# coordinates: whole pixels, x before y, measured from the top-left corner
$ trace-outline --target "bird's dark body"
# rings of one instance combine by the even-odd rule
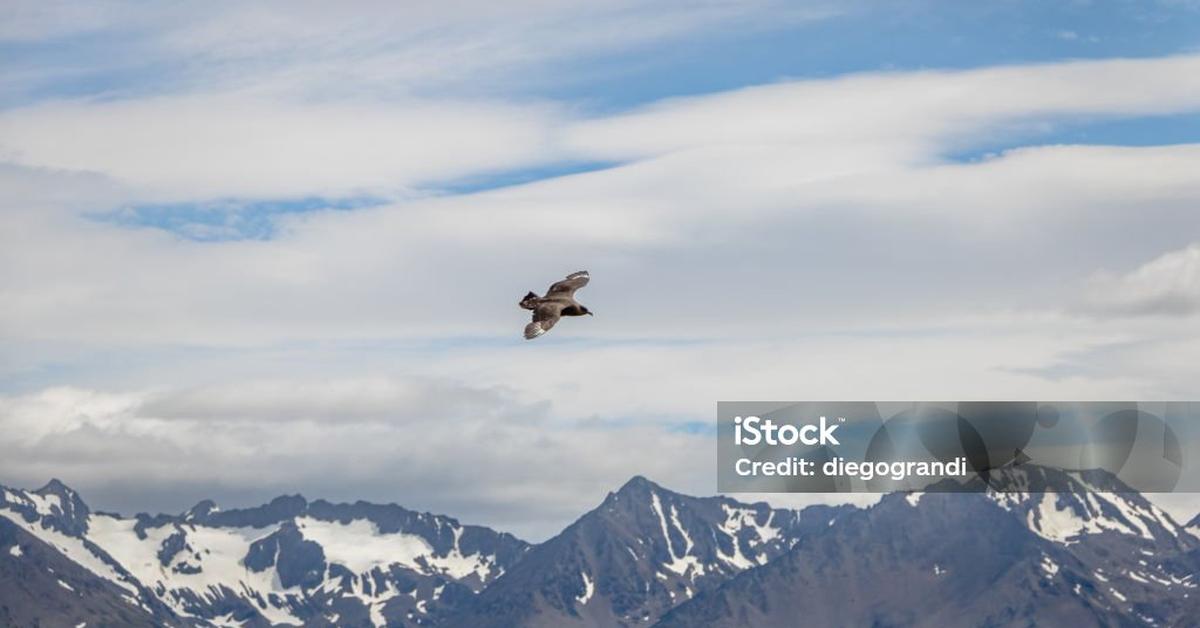
[[[562,316],[577,316],[592,315],[588,308],[577,302],[574,297],[575,292],[586,285],[590,278],[588,271],[579,271],[552,285],[543,298],[531,291],[527,293],[518,304],[521,308],[533,311],[532,321],[525,329],[525,339],[537,338],[553,327]]]

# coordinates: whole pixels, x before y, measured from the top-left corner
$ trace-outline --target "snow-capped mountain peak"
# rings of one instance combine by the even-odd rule
[[[37,521],[62,533],[73,536],[79,536],[86,532],[89,509],[77,493],[58,480],[54,479],[40,489],[29,491],[13,490],[0,487],[0,506],[19,513],[28,522]]]
[[[131,603],[162,616],[173,616],[204,625],[298,625],[318,620],[382,626],[401,620],[418,626],[454,609],[509,568],[526,552],[528,545],[514,537],[476,526],[464,526],[452,518],[410,511],[394,505],[334,504],[320,500],[310,503],[301,496],[283,496],[256,508],[223,510],[208,500],[178,516],[167,515],[126,517],[107,513],[92,513],[78,496],[59,482],[35,492],[0,488],[0,516],[126,592]]]
[[[509,573],[483,592],[471,612],[453,619],[451,626],[513,626],[543,615],[542,623],[561,625],[576,622],[596,626],[641,625],[654,621],[666,610],[716,586],[744,570],[764,564],[788,551],[808,530],[826,527],[848,508],[815,507],[801,512],[773,508],[764,503],[747,504],[723,497],[697,498],[673,492],[639,476],[634,478],[554,538],[536,547]]]
[[[988,490],[988,496],[1002,507],[1021,516],[1032,531],[1049,540],[1066,544],[1078,541],[1080,537],[1108,532],[1138,538],[1147,542],[1176,542],[1184,529],[1166,513],[1108,473],[1100,470],[1066,471],[1031,465],[1025,465],[1016,468],[1010,467],[999,471],[999,477],[991,476],[990,483],[1006,490]]]

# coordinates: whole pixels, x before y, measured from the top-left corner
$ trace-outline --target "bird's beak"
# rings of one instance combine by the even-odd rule
[[[590,311],[586,313],[590,316],[594,316],[594,313]]]

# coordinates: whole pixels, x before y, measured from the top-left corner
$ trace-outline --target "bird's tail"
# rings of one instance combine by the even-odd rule
[[[519,306],[524,309],[531,310],[536,309],[536,304],[539,297],[534,292],[530,291],[522,299],[519,303]]]

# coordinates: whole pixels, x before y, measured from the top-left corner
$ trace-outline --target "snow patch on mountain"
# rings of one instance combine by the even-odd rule
[[[1035,508],[1031,508],[1027,513],[1026,518],[1029,528],[1044,538],[1061,543],[1070,543],[1072,539],[1089,531],[1098,531],[1098,526],[1069,508],[1059,509],[1057,495],[1050,493],[1042,494],[1040,504]]]
[[[1059,566],[1047,556],[1043,555],[1040,565],[1043,570],[1047,575],[1047,577],[1052,577],[1059,572]]]
[[[0,489],[0,497],[4,497],[2,501],[14,506],[23,505],[41,516],[52,516],[65,511],[62,499],[59,495],[51,493],[43,494],[33,491],[14,491],[6,489]]]
[[[989,490],[987,496],[1000,506],[1023,517],[1029,529],[1048,540],[1069,545],[1085,535],[1098,534],[1110,531],[1151,541],[1156,540],[1155,531],[1176,538],[1182,530],[1165,512],[1133,493],[1112,492],[1094,484],[1083,474],[1078,472],[1067,473],[1038,469],[1039,476],[1034,483],[1025,469],[1005,469],[1003,479],[1013,490]]]
[[[382,567],[394,562],[420,571],[423,567],[419,561],[432,554],[432,549],[426,541],[419,536],[401,533],[391,534],[380,534],[377,524],[364,520],[353,520],[345,523],[319,520],[308,517],[299,517],[295,522],[304,538],[314,541],[323,547],[327,562],[340,564],[357,574],[366,573],[377,567]]]
[[[134,575],[138,580],[151,589],[176,612],[185,617],[196,617],[203,613],[190,593],[198,593],[203,601],[214,602],[221,598],[223,587],[265,602],[255,606],[270,622],[286,624],[304,623],[290,612],[287,605],[276,601],[297,597],[302,593],[299,587],[282,588],[274,568],[255,573],[242,562],[253,543],[274,533],[278,526],[263,528],[218,528],[185,524],[143,529],[144,539],[138,537],[135,520],[118,518],[110,515],[92,515],[89,520],[89,536]],[[159,552],[170,536],[182,533],[186,549],[176,553],[164,566]]]
[[[245,622],[237,620],[234,613],[230,612],[207,620],[217,628],[242,628],[245,624]]]
[[[377,628],[383,628],[387,626],[387,620],[383,613],[386,603],[399,594],[395,591],[386,591],[376,596],[360,596],[366,598],[371,624]]]
[[[722,508],[726,515],[726,521],[721,529],[733,534],[742,529],[751,529],[755,531],[759,543],[766,543],[779,537],[780,532],[779,528],[772,525],[775,515],[774,511],[767,511],[767,520],[762,524],[758,524],[759,512],[751,508],[741,508],[733,507],[727,504],[722,504]]]
[[[593,581],[589,578],[588,573],[585,571],[580,573],[583,584],[584,590],[582,594],[576,598],[576,599],[580,605],[586,605],[593,595],[595,590]]]
[[[24,530],[52,547],[70,559],[94,574],[119,586],[137,596],[139,592],[136,586],[128,581],[117,569],[92,551],[81,539],[64,534],[56,529],[43,527],[35,523],[28,522],[17,512],[6,507],[0,507],[0,516],[5,517]]]
[[[677,553],[668,528],[668,524],[659,495],[655,492],[651,492],[652,508],[658,517],[662,533],[665,539],[670,561],[664,563],[663,567],[680,576],[690,576],[693,580],[704,573],[705,566],[698,558],[689,554],[694,544],[679,521],[677,512],[672,503],[671,508],[671,525],[683,538],[685,546],[681,552]]]
[[[356,574],[366,574],[376,568],[385,568],[396,563],[418,572],[433,575],[445,575],[455,579],[462,579],[474,573],[482,581],[487,581],[495,566],[496,556],[479,553],[464,555],[460,545],[462,527],[454,527],[454,546],[442,556],[421,536],[402,532],[382,533],[375,522],[357,519],[346,522],[328,521],[311,517],[298,517],[295,522],[303,537],[320,544],[329,563],[340,564]]]

